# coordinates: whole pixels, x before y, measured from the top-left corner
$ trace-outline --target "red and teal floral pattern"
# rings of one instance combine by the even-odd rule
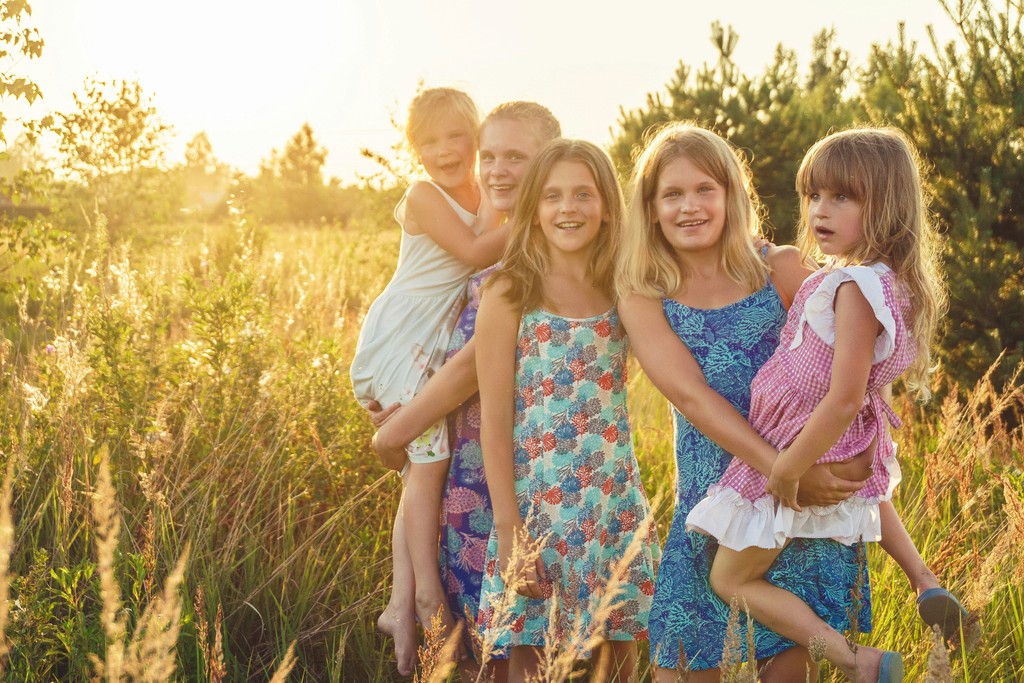
[[[658,546],[652,526],[643,524],[649,510],[632,447],[626,402],[626,360],[628,343],[614,308],[603,315],[585,319],[567,319],[537,309],[524,315],[520,328],[516,370],[517,383],[514,458],[515,487],[521,513],[535,539],[545,538],[541,554],[547,578],[542,584],[543,600],[516,597],[510,616],[495,615],[494,605],[504,588],[496,564],[497,538],[493,533],[489,540],[478,621],[499,646],[544,646],[550,636],[560,642],[574,632],[600,628],[606,640],[646,639]],[[592,604],[636,533],[644,535],[641,550],[629,563],[617,602],[604,624],[591,624]],[[550,623],[552,597],[558,603],[554,623]]]

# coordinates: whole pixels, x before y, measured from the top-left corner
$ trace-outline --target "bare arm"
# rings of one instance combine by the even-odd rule
[[[441,369],[433,375],[409,403],[396,412],[381,425],[373,438],[373,446],[382,462],[387,468],[399,470],[404,466],[406,445],[425,432],[435,423],[457,408],[477,391],[477,383],[475,342],[472,338],[465,347],[445,362]]]
[[[671,328],[663,313],[661,301],[634,295],[619,303],[619,314],[627,330],[634,332],[630,336],[631,345],[644,371],[662,394],[701,432],[725,450],[735,455],[766,476],[771,470],[777,451],[754,431],[744,417],[724,398],[708,386],[702,370],[688,349]]]
[[[478,220],[482,227],[478,234],[465,224],[436,188],[425,182],[418,182],[410,188],[406,202],[407,231],[411,234],[425,233],[445,250],[467,265],[482,268],[497,262],[503,252],[508,233],[508,226],[497,227],[502,215],[491,208],[485,196],[481,199],[481,211]]]
[[[798,249],[792,246],[777,246],[771,245],[768,250],[766,260],[771,270],[771,276],[772,282],[780,296],[784,307],[788,310],[804,280],[815,271],[815,264],[803,258]]]
[[[768,482],[768,489],[782,504],[800,510],[796,498],[799,477],[837,442],[853,421],[863,403],[870,371],[875,338],[880,328],[870,305],[856,284],[848,282],[840,285],[835,297],[836,337],[830,387],[825,396],[812,412],[808,421],[791,445],[779,455]]]
[[[505,283],[499,281],[484,291],[478,313],[475,337],[477,341],[476,363],[481,402],[481,443],[486,477],[494,511],[494,523],[500,540],[510,541],[512,530],[523,526],[515,493],[513,461],[513,431],[515,408],[515,360],[520,313],[503,295],[506,290]]]
[[[619,302],[619,313],[627,330],[633,330],[631,345],[644,371],[663,395],[700,431],[723,449],[739,458],[766,476],[770,473],[777,455],[776,449],[757,434],[742,415],[724,398],[708,386],[702,370],[686,346],[670,327],[664,315],[660,301],[637,296]],[[841,501],[860,488],[863,482],[836,477],[824,465],[810,468],[801,483],[805,502],[816,505],[831,505]],[[863,478],[871,473],[868,469]]]

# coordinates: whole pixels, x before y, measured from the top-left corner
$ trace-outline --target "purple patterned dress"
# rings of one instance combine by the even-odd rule
[[[448,416],[448,430],[451,453],[449,473],[441,509],[440,562],[441,577],[452,612],[466,621],[467,628],[475,628],[487,544],[493,523],[491,503],[485,479],[480,439],[480,404],[478,395],[474,395]],[[469,280],[467,303],[453,331],[447,354],[448,359],[463,348],[473,336],[482,283],[498,266],[493,266],[476,274]]]

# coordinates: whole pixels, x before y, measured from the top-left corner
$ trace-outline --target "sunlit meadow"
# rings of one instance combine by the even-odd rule
[[[132,242],[110,245],[98,219],[85,246],[49,266],[38,288],[18,295],[0,347],[0,450],[10,478],[0,505],[0,614],[4,673],[8,680],[269,680],[397,681],[390,644],[373,629],[386,600],[390,569],[389,528],[397,502],[398,480],[379,465],[368,447],[371,424],[349,393],[348,367],[363,313],[391,275],[399,234],[387,221],[365,220],[342,227],[263,228],[236,214],[220,226],[152,227]],[[981,643],[946,654],[920,625],[908,584],[893,562],[870,550],[875,632],[859,640],[906,653],[907,680],[1010,681],[1024,680],[1024,481],[1019,417],[1024,397],[1020,377],[999,393],[985,381],[923,407],[902,402],[906,425],[897,433],[905,476],[895,501],[926,560],[980,619]],[[648,495],[659,503],[655,522],[663,538],[670,522],[673,478],[671,423],[665,402],[636,370],[629,385],[634,437]],[[445,681],[437,642],[421,664]],[[739,665],[726,663],[728,680],[751,680]],[[552,651],[552,673],[571,669]],[[645,654],[641,679],[651,679]],[[821,680],[840,680],[827,670]]]

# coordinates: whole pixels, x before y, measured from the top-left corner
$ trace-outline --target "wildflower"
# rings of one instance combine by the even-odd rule
[[[47,354],[47,355],[51,355],[56,352],[56,348],[52,343],[46,345],[45,350]]]
[[[38,413],[47,405],[49,398],[44,394],[42,390],[32,386],[24,381],[21,386],[25,394],[26,401],[31,412]]]

